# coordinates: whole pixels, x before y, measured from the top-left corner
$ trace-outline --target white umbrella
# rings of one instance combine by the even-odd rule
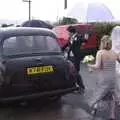
[[[97,2],[90,2],[86,3],[84,2],[80,2],[76,4],[75,5],[71,10],[67,11],[67,17],[70,17],[75,18],[82,22],[89,22],[104,21],[112,21],[114,18],[111,12],[107,6],[105,4]]]

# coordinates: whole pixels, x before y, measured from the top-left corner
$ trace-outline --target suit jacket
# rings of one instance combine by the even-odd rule
[[[69,39],[69,42],[61,49],[65,50],[67,46],[68,48],[69,46],[69,50],[68,55],[70,52],[71,51],[72,51],[74,55],[74,56],[78,57],[76,56],[80,56],[81,52],[80,54],[80,48],[82,43],[86,43],[88,41],[84,40],[84,39],[80,34],[76,33]]]

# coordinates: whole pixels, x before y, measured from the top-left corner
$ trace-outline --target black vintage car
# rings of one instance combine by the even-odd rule
[[[56,39],[56,35],[50,30],[42,28],[35,28],[18,27],[14,28],[6,28],[0,29],[0,101],[17,100],[21,100],[34,98],[41,97],[52,97],[56,96],[59,97],[76,89],[75,82],[76,84],[76,78],[75,76],[76,72],[74,66],[71,62],[66,60],[58,44]]]

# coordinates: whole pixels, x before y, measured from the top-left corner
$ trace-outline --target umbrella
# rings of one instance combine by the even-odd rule
[[[54,27],[52,25],[44,21],[40,20],[29,20],[24,22],[20,25],[23,27],[34,27],[45,28],[52,29]]]
[[[75,4],[75,5],[72,9],[67,12],[67,17],[70,17],[75,18],[83,22],[89,22],[104,21],[110,21],[114,19],[114,18],[111,12],[107,6],[105,4],[97,2],[93,2],[83,3],[85,2],[81,3],[83,2],[79,3]]]

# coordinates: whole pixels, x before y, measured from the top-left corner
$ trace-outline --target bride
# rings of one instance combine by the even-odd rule
[[[112,50],[119,55],[117,56],[120,56],[120,26],[115,26],[117,27],[114,27],[111,34],[112,44]],[[119,62],[117,60],[116,62],[116,66],[117,80],[116,78],[117,82],[117,92],[116,90],[117,94],[117,95],[119,98],[120,100],[120,62],[119,64],[120,60]]]
[[[99,84],[92,97],[91,96],[91,100],[88,102],[91,104],[89,104],[96,112],[98,104],[102,99],[103,101],[104,96],[106,96],[106,94],[110,92],[112,95],[112,100],[113,101],[109,100],[110,104],[111,102],[110,107],[111,108],[110,115],[110,119],[108,120],[116,120],[115,117],[115,102],[118,101],[120,95],[119,94],[120,88],[119,90],[120,78],[120,74],[119,69],[120,67],[118,63],[115,62],[118,60],[120,60],[119,54],[120,48],[118,45],[120,45],[120,43],[118,41],[120,40],[116,38],[116,36],[120,36],[119,31],[116,31],[116,28],[114,28],[112,32],[112,33],[111,37],[107,35],[103,36],[103,38],[101,40],[100,49],[97,53],[96,57],[96,61],[95,64],[91,65],[92,64],[87,65],[90,66],[88,67],[94,70],[98,69],[99,70],[100,78],[99,80],[98,78]],[[111,39],[112,37],[112,41]]]

